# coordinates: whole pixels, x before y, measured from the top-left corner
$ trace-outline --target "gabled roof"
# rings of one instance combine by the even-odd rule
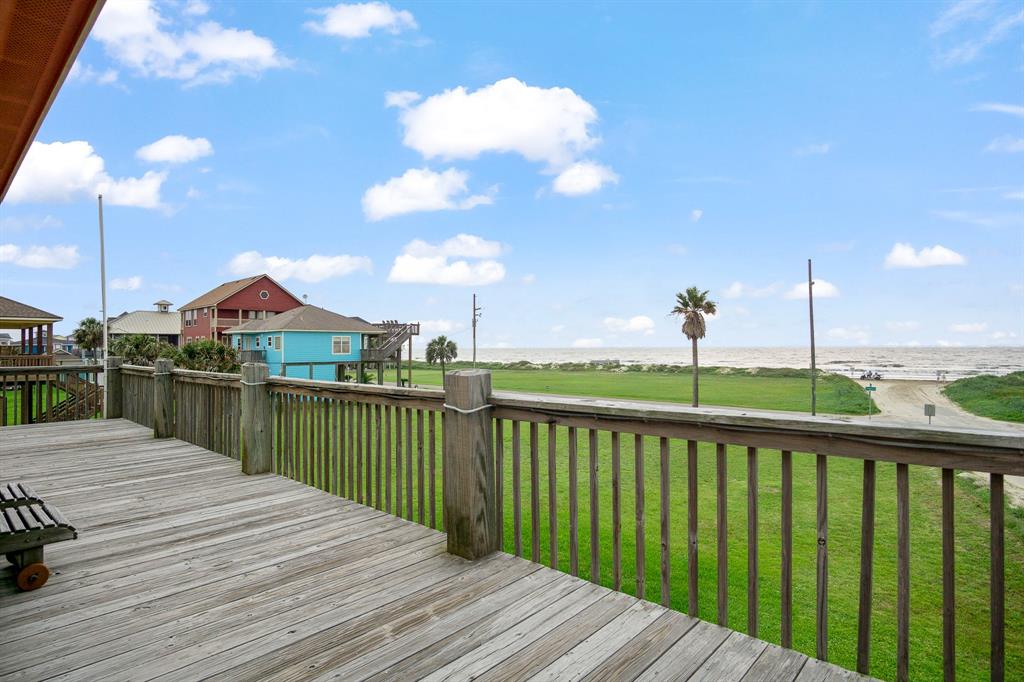
[[[267,318],[255,320],[227,329],[224,333],[238,333],[292,331],[356,332],[370,334],[382,334],[385,330],[357,318],[341,315],[316,306],[304,305]]]
[[[176,335],[180,334],[180,317],[174,313],[145,310],[140,310],[126,313],[113,320],[109,321],[109,332],[113,334]]]
[[[296,301],[300,300],[268,275],[266,273],[224,283],[180,307],[179,311],[213,306],[235,294],[261,279],[265,278],[273,282]]]
[[[0,296],[0,319],[11,320],[15,320],[22,319],[28,321],[32,321],[53,322],[60,321],[64,318],[6,297]]]

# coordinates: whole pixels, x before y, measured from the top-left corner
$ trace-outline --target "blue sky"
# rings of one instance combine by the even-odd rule
[[[668,313],[676,291],[698,284],[720,303],[706,342],[717,346],[803,345],[806,337],[805,259],[815,259],[818,343],[832,345],[1020,345],[1024,340],[1024,12],[1018,3],[417,3],[367,4],[154,2],[109,0],[0,211],[0,277],[3,294],[65,316],[60,332],[100,309],[95,193],[105,193],[110,311],[146,308],[159,297],[181,304],[223,281],[265,270],[312,303],[366,318],[416,320],[467,344],[472,292],[483,304],[481,346],[666,346],[684,341]]]

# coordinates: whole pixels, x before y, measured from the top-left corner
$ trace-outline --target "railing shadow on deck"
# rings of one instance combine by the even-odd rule
[[[155,368],[122,366],[114,359],[108,370],[109,413],[153,428],[156,437],[175,437],[241,460],[243,471],[251,474],[272,472],[448,533],[448,551],[473,559],[504,548],[521,556],[579,575],[581,539],[589,550],[589,578],[624,592],[624,566],[635,578],[635,594],[647,598],[647,503],[657,507],[658,596],[662,605],[682,609],[672,598],[671,568],[685,547],[687,613],[697,616],[701,603],[711,599],[718,624],[729,626],[729,447],[744,449],[746,465],[746,633],[760,635],[762,576],[762,464],[779,465],[778,549],[778,640],[785,648],[794,646],[794,458],[814,457],[815,655],[829,659],[829,509],[829,465],[835,459],[862,461],[859,573],[839,580],[858,583],[856,669],[870,674],[873,612],[878,463],[895,466],[896,513],[896,680],[910,678],[910,466],[941,471],[941,545],[942,639],[944,679],[956,677],[956,596],[954,476],[958,470],[989,474],[989,543],[990,674],[993,681],[1005,679],[1004,475],[1024,475],[1024,438],[1000,433],[864,423],[809,416],[491,392],[489,372],[472,370],[448,373],[445,391],[269,377],[266,365],[246,363],[240,375],[180,371],[161,359]],[[700,563],[699,464],[704,443],[714,451],[715,594],[701,595]],[[674,466],[686,467],[686,535],[673,537],[670,501]],[[622,514],[632,507],[634,559],[624,558]],[[586,477],[582,505],[589,514],[586,534],[580,529],[580,472]],[[611,522],[610,558],[606,531],[602,533],[602,518]],[[657,486],[648,486],[646,468],[653,465]],[[523,485],[524,456],[529,459],[529,483]],[[600,475],[602,463],[611,467],[610,477]],[[548,532],[542,549],[542,524]]]

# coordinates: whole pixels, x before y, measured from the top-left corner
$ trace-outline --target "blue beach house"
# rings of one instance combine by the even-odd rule
[[[257,319],[228,329],[223,333],[230,338],[230,343],[239,353],[243,361],[262,361],[268,365],[271,375],[331,381],[345,381],[347,376],[361,377],[368,350],[377,348],[381,336],[387,334],[387,329],[358,318],[344,316],[316,306],[305,305],[262,319]]]

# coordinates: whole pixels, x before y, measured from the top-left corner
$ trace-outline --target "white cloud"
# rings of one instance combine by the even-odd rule
[[[866,327],[858,326],[852,326],[850,327],[840,327],[832,328],[827,331],[827,336],[837,340],[854,342],[860,344],[867,344],[870,339],[870,332]]]
[[[205,16],[209,11],[209,5],[202,0],[188,0],[183,11],[186,15],[195,16]]]
[[[920,328],[920,323],[916,321],[892,321],[886,323],[886,328],[892,331],[913,331]]]
[[[396,257],[388,278],[389,283],[421,283],[465,286],[493,284],[505,279],[505,265],[494,259],[502,253],[504,247],[498,242],[486,240],[474,235],[460,234],[439,244],[431,244],[421,240],[414,240],[405,246],[401,254]]]
[[[831,283],[825,280],[819,279],[814,279],[814,299],[833,298],[840,296],[839,289]],[[806,299],[808,294],[808,283],[805,281],[794,285],[783,295],[787,299]]]
[[[738,298],[742,297],[761,298],[767,297],[773,295],[779,291],[780,285],[775,283],[762,287],[754,287],[743,283],[739,281],[734,281],[723,291],[722,296],[725,298]]]
[[[213,154],[213,148],[208,139],[202,137],[191,138],[181,135],[168,135],[148,145],[143,146],[136,151],[137,158],[152,163],[169,163],[176,164],[190,162]]]
[[[968,211],[954,210],[933,210],[932,215],[943,220],[973,225],[981,227],[992,228],[1012,227],[1024,225],[1024,216],[1019,212],[988,214],[980,214]]]
[[[530,285],[536,283],[536,275],[532,273],[528,273],[521,278],[521,282],[526,285]]]
[[[797,156],[802,156],[825,155],[829,153],[831,149],[831,143],[817,143],[813,144],[809,144],[795,149],[793,153]]]
[[[100,14],[91,35],[103,45],[108,55],[119,63],[141,75],[185,81],[188,85],[229,82],[239,75],[254,77],[269,69],[287,67],[291,62],[279,53],[271,40],[247,30],[227,28],[214,21],[203,21],[180,32],[168,30],[176,22],[160,13],[153,0],[109,0]],[[194,18],[200,4],[186,7],[186,14]]]
[[[423,320],[419,322],[422,332],[427,334],[444,333],[450,333],[464,329],[466,325],[463,323],[445,319],[438,319],[436,320]]]
[[[578,196],[592,193],[598,191],[606,184],[616,184],[619,178],[611,168],[589,161],[580,161],[570,166],[560,173],[555,179],[552,186],[553,191],[568,196]]]
[[[958,323],[950,326],[950,331],[957,333],[981,333],[987,330],[987,323]]]
[[[303,259],[295,259],[273,256],[265,256],[256,251],[248,251],[235,255],[228,264],[227,268],[230,273],[240,276],[246,276],[266,272],[272,277],[279,280],[296,279],[303,282],[312,283],[349,275],[360,271],[368,273],[372,272],[372,262],[370,258],[363,256],[340,255],[330,256],[315,254]]]
[[[408,11],[395,9],[385,2],[370,2],[349,4],[341,3],[332,7],[310,10],[314,14],[321,15],[321,20],[306,22],[304,26],[315,33],[340,37],[346,39],[368,38],[374,30],[382,30],[394,35],[406,29],[417,29],[417,24],[412,14]]]
[[[688,251],[687,246],[680,244],[668,244],[668,251],[673,255],[679,256],[683,256],[687,255]]]
[[[553,333],[558,334],[566,330],[566,325],[562,324],[558,324],[551,327],[550,331]]]
[[[1019,153],[1024,152],[1024,138],[1007,135],[993,139],[985,149],[984,151],[1000,153]]]
[[[186,192],[186,197],[189,199],[196,199],[200,198],[204,195],[200,190],[193,186],[190,186]]]
[[[936,64],[941,67],[952,67],[970,63],[978,59],[987,48],[1002,41],[1012,34],[1013,30],[1024,22],[1024,10],[1007,13],[996,11],[999,5],[981,0],[962,0],[948,7],[931,25],[930,33],[936,44]]]
[[[95,194],[102,193],[106,204],[158,209],[162,206],[160,195],[161,187],[167,176],[166,172],[149,171],[139,178],[114,179],[105,170],[104,160],[94,150],[90,144],[84,141],[33,143],[12,184],[7,197],[11,203],[32,202],[66,202],[86,198],[95,198]]]
[[[1018,190],[1009,192],[1003,194],[1003,198],[1010,200],[1024,201],[1024,190]]]
[[[426,168],[407,170],[402,176],[391,178],[387,182],[370,187],[364,194],[361,202],[366,220],[377,221],[396,216],[416,212],[447,210],[467,210],[477,206],[494,203],[490,195],[474,195],[458,198],[468,193],[467,183],[468,173],[452,168],[439,173]]]
[[[942,339],[936,340],[936,345],[940,347],[959,347],[963,346],[963,343],[958,341],[952,342]]]
[[[612,317],[606,317],[603,322],[606,329],[612,332],[637,333],[641,333],[645,335],[650,335],[654,334],[654,322],[650,317],[643,315],[638,315],[627,319]]]
[[[6,217],[0,218],[0,231],[19,231],[27,229],[43,229],[58,228],[63,226],[63,221],[54,216],[48,214],[43,216],[32,216]]]
[[[991,338],[994,340],[1003,340],[1014,339],[1018,337],[1018,333],[1010,331],[997,331],[992,333]]]
[[[971,111],[982,112],[991,112],[1002,113],[1018,117],[1024,117],[1024,105],[1020,105],[1001,103],[982,103],[971,107]]]
[[[118,70],[110,68],[100,72],[89,65],[83,65],[77,61],[73,64],[68,76],[69,82],[92,83],[103,85],[113,85],[117,83],[119,75]]]
[[[930,247],[924,247],[916,251],[912,245],[904,243],[896,243],[885,259],[884,264],[885,268],[921,268],[939,266],[963,265],[967,262],[963,256],[941,245],[937,245]]]
[[[695,223],[700,221],[704,213],[703,209],[693,209],[690,214],[690,220]]]
[[[394,108],[405,109],[423,97],[418,93],[413,91],[390,91],[385,93],[385,106],[389,108]]]
[[[603,346],[603,340],[600,338],[577,338],[572,343],[572,348],[598,348]]]
[[[125,278],[115,278],[109,281],[110,288],[114,290],[133,291],[140,289],[142,285],[143,279],[141,276],[133,276]]]
[[[22,247],[12,244],[1,244],[0,249],[0,263],[9,263],[21,267],[39,269],[70,269],[75,267],[80,260],[77,246],[72,245],[40,246],[35,245],[26,247]]]
[[[472,92],[461,86],[429,97],[417,105],[403,111],[399,118],[405,129],[403,143],[428,158],[473,159],[486,152],[517,153],[531,161],[547,163],[551,169],[564,169],[599,141],[588,129],[598,120],[597,111],[593,106],[570,89],[561,87],[543,88],[528,85],[515,78],[506,78]]]

